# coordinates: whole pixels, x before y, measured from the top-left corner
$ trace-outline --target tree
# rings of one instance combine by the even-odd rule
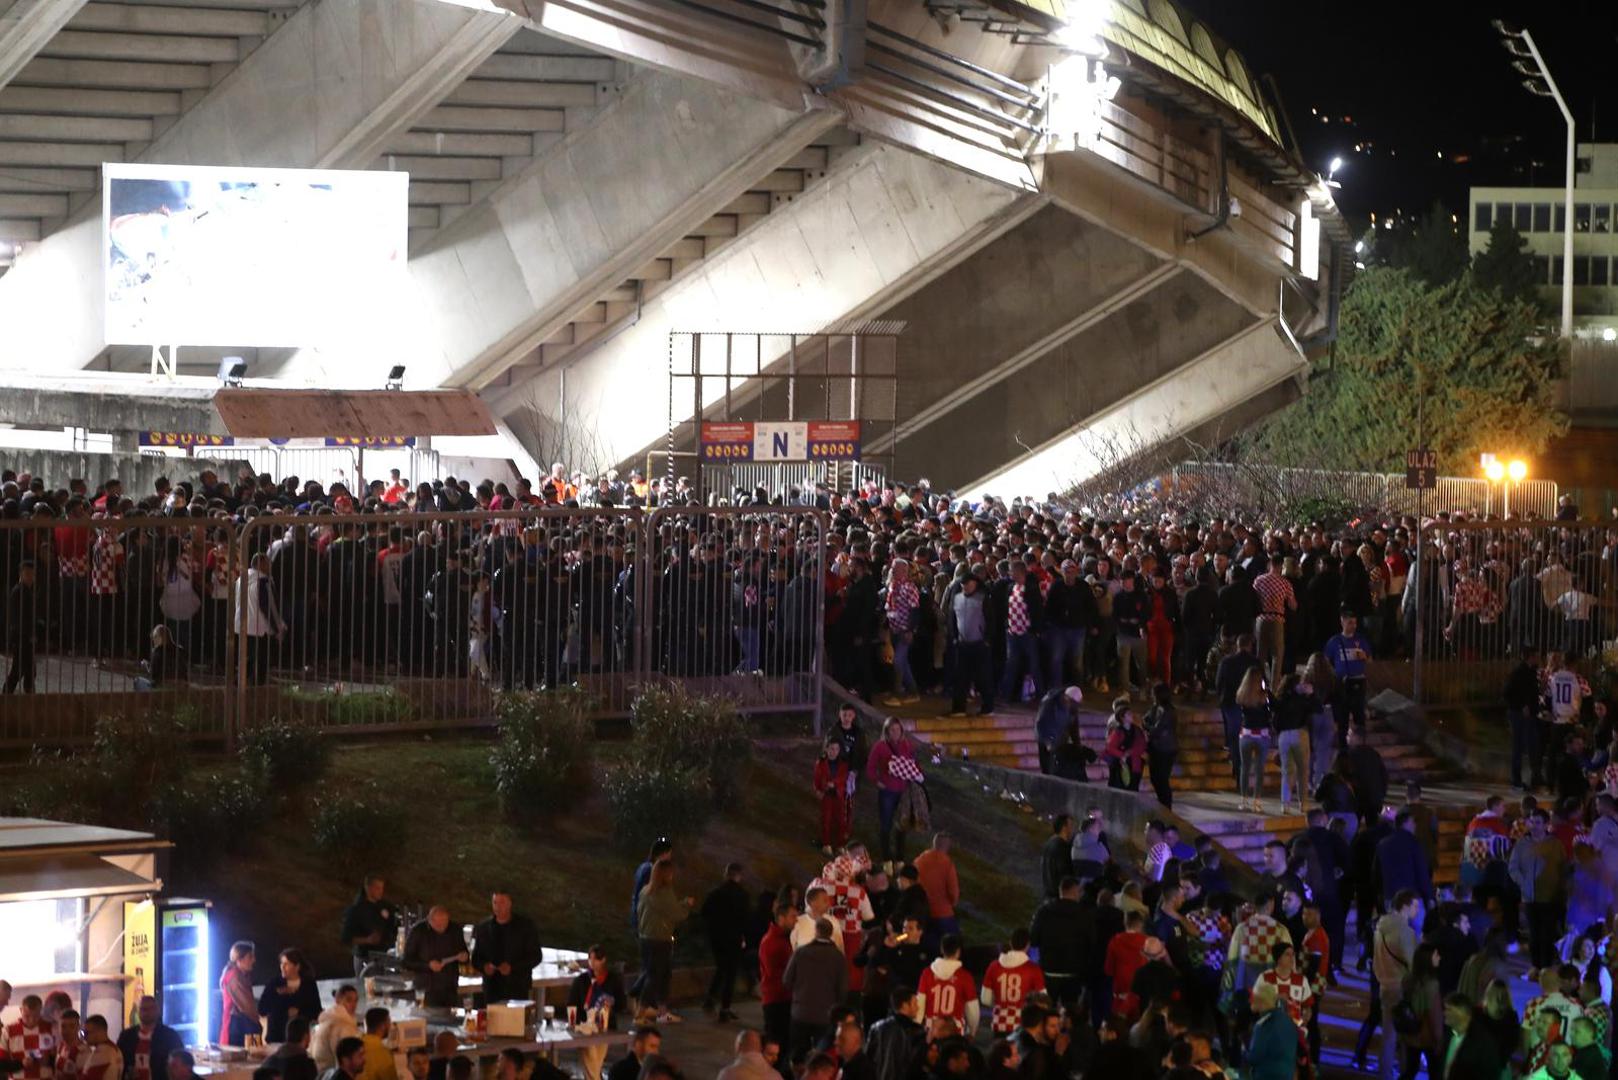
[[[1498,290],[1506,300],[1525,300],[1543,309],[1543,299],[1536,288],[1542,281],[1533,259],[1528,253],[1526,240],[1515,228],[1509,219],[1503,215],[1495,217],[1486,248],[1473,257],[1472,272],[1475,281],[1481,288]]]
[[[1468,267],[1467,245],[1451,212],[1440,202],[1436,202],[1421,219],[1399,223],[1376,238],[1369,262],[1373,265],[1408,270],[1421,282],[1436,286],[1455,281]]]
[[[1481,451],[1532,455],[1568,429],[1568,418],[1557,409],[1554,382],[1564,376],[1565,354],[1561,340],[1537,335],[1541,314],[1536,305],[1480,286],[1470,272],[1437,287],[1426,285],[1414,269],[1375,267],[1359,273],[1344,300],[1333,362],[1316,367],[1303,400],[1270,421],[1256,436],[1256,447],[1280,464],[1295,460],[1299,446],[1318,458],[1321,442],[1330,443],[1334,469],[1388,471],[1402,469],[1404,452],[1418,441],[1418,404],[1422,402],[1426,444],[1438,452],[1440,469],[1469,476]]]

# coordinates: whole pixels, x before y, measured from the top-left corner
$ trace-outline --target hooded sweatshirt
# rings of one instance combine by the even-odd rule
[[[919,982],[918,991],[923,1000],[924,1014],[928,1016],[941,1015],[953,1017],[960,1024],[969,1038],[975,1033],[979,1022],[980,1013],[974,981],[959,959],[941,957],[934,960],[923,973]]]
[[[1041,968],[1030,960],[1026,952],[1018,950],[1006,950],[986,970],[980,997],[982,1004],[991,1007],[991,1030],[997,1037],[1015,1033],[1019,1029],[1021,1009],[1031,994],[1045,990],[1046,983]]]
[[[335,1047],[344,1038],[361,1038],[356,1016],[339,1005],[334,1004],[321,1011],[311,1037],[310,1054],[321,1071],[334,1067],[336,1063]]]

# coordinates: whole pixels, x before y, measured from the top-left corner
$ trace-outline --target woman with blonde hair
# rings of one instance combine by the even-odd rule
[[[1272,738],[1273,712],[1261,668],[1253,668],[1243,677],[1236,694],[1236,703],[1242,713],[1238,741],[1240,769],[1239,789],[1240,809],[1262,813],[1261,801],[1263,773]]]

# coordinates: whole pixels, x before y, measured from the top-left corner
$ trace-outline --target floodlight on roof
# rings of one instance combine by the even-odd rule
[[[385,385],[385,389],[393,391],[401,391],[403,387],[403,380],[406,369],[405,365],[395,365],[390,368]]]
[[[241,356],[226,356],[221,359],[217,375],[219,382],[223,385],[229,387],[242,387],[248,363]]]

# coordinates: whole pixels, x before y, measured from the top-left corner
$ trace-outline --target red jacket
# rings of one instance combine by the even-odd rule
[[[907,782],[890,775],[888,764],[890,759],[895,756],[895,749],[885,737],[878,739],[867,759],[866,771],[868,776],[880,789],[892,792],[903,792]],[[915,758],[914,747],[907,735],[900,740],[897,752],[898,756]]]
[[[847,760],[841,757],[834,763],[823,757],[816,762],[813,782],[816,796],[825,796],[830,788],[837,795],[846,797],[849,768]]]
[[[791,1001],[791,993],[782,985],[782,976],[793,953],[789,935],[777,924],[772,923],[759,945],[759,966],[760,970],[759,993],[762,1004],[767,1005],[787,1003]]]

